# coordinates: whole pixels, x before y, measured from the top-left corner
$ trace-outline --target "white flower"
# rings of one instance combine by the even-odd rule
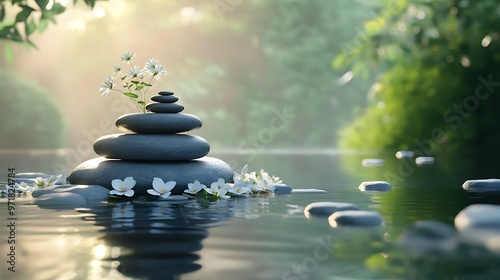
[[[130,62],[135,54],[132,52],[128,51],[124,53],[121,57],[122,62],[130,63]]]
[[[123,181],[119,179],[115,179],[111,181],[112,187],[115,189],[110,191],[110,194],[120,195],[124,195],[130,197],[134,195],[134,190],[131,189],[135,186],[136,182],[133,178],[134,177],[126,177]]]
[[[136,66],[134,66],[126,73],[126,77],[133,79],[133,78],[137,78],[142,79],[143,77],[143,73],[144,69],[142,69]]]
[[[51,176],[51,177],[47,179],[43,179],[42,177],[36,177],[34,182],[33,183],[33,188],[37,188],[42,189],[48,187],[52,187],[57,181],[60,177],[62,175],[58,175],[58,177],[56,176]]]
[[[175,181],[169,181],[165,183],[161,178],[155,177],[152,184],[153,185],[153,189],[148,189],[147,192],[152,195],[160,196],[160,198],[166,198],[171,195],[171,190],[175,187],[176,183]]]
[[[235,186],[227,190],[229,192],[236,195],[241,195],[249,193],[251,191],[250,187],[247,187],[247,183],[246,182],[242,180],[237,180],[239,181],[235,181],[234,185]]]
[[[22,183],[15,183],[15,187],[14,188],[19,194],[24,193],[31,192],[33,188],[33,186],[29,185],[24,182],[20,182]]]
[[[112,89],[113,91],[113,89],[115,85],[115,78],[112,76],[107,78],[106,82],[102,83],[100,87],[100,92],[102,96],[105,96],[109,94]]]
[[[196,194],[203,189],[206,188],[206,185],[202,184],[197,180],[195,180],[194,183],[188,183],[188,189],[184,190],[185,193],[192,194]]]
[[[160,80],[161,78],[161,76],[165,76],[168,74],[167,71],[165,71],[163,66],[158,64],[159,63],[158,61],[154,59],[150,59],[146,64],[144,70],[146,73],[154,77],[155,77],[156,80]]]
[[[208,193],[215,196],[222,198],[227,198],[230,196],[226,196],[227,191],[230,186],[227,184],[226,184],[224,179],[222,178],[221,177],[218,181],[211,184],[210,188],[205,187],[204,190]]]
[[[5,185],[6,189],[4,190],[0,190],[0,195],[8,195],[10,189],[16,190],[15,189],[15,188],[8,186],[10,185]]]
[[[114,67],[114,72],[118,73],[122,71],[122,66],[120,65],[118,65]]]

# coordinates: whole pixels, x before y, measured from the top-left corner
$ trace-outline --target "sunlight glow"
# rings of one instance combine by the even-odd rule
[[[96,246],[92,249],[92,255],[97,259],[103,259],[106,255],[106,250],[107,252],[106,246],[100,244]]]

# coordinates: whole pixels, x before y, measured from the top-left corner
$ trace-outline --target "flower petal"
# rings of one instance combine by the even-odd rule
[[[124,192],[123,192],[116,190],[112,190],[111,189],[110,194],[119,195],[124,195]]]
[[[166,192],[163,194],[159,196],[162,198],[166,198],[170,196],[171,192]]]
[[[126,177],[123,182],[123,184],[127,190],[129,190],[133,188],[135,186],[136,182],[133,178],[134,177]]]
[[[165,183],[164,182],[161,178],[155,177],[154,177],[152,185],[154,189],[160,193],[161,193],[161,189],[165,187]]]
[[[128,197],[130,197],[134,195],[134,190],[129,190],[125,192],[124,195]]]
[[[164,184],[164,187],[165,191],[169,191],[173,189],[175,187],[176,183],[175,181],[168,181],[168,182]]]
[[[162,194],[157,191],[153,189],[148,189],[147,192],[152,195],[159,196]]]
[[[116,190],[120,190],[120,186],[121,187],[123,182],[121,182],[123,181],[119,179],[116,179],[112,180],[111,184],[114,189]]]

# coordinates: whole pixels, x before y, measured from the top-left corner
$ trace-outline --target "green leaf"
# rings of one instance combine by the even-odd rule
[[[133,90],[138,91],[139,91],[143,89],[143,86],[138,86]]]
[[[52,10],[46,10],[42,12],[42,16],[41,19],[46,19],[50,21],[55,24],[56,22],[55,18],[52,12],[50,11]]]
[[[46,10],[46,6],[48,5],[49,1],[50,0],[35,0],[37,4],[40,8],[42,11]]]
[[[23,8],[23,10],[19,12],[16,16],[15,20],[16,24],[18,22],[22,22],[26,20],[30,15],[33,10],[34,9],[27,9]]]
[[[50,10],[55,15],[57,15],[63,13],[65,10],[67,8],[59,3],[54,3]]]
[[[153,86],[150,84],[145,82],[141,82],[141,85],[149,87]]]
[[[138,101],[137,103],[140,105],[144,106],[147,104],[143,101]]]
[[[35,49],[39,49],[38,48],[35,43],[28,38],[26,38],[26,41],[25,41],[27,45]]]
[[[32,17],[29,21],[25,21],[25,33],[27,37],[31,35],[35,30],[36,32],[37,27],[33,18]]]
[[[133,80],[132,79],[131,83],[136,85],[139,84],[139,81]]]
[[[41,32],[45,31],[48,25],[48,20],[42,17],[41,19],[40,17],[40,21],[39,19],[37,30],[38,28],[38,32],[43,33]]]
[[[123,94],[128,97],[136,99],[138,98],[138,95],[130,92],[124,92]]]
[[[0,22],[3,22],[5,18],[5,9],[3,5],[2,5],[0,9]]]
[[[23,40],[23,39],[18,30],[16,26],[13,26],[9,35],[10,39],[16,42],[22,42]]]
[[[12,46],[10,45],[12,44],[5,44],[4,47],[4,54],[6,61],[8,65],[12,65],[14,61],[14,51]]]
[[[10,34],[10,31],[13,26],[5,26],[0,29],[0,38],[4,38],[7,39],[9,34]]]

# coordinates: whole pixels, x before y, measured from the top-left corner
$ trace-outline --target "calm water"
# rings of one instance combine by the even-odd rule
[[[382,167],[361,167],[360,160],[376,156],[369,154],[338,154],[333,151],[323,151],[313,154],[284,155],[280,153],[254,156],[225,154],[215,155],[238,167],[248,162],[251,170],[263,169],[281,178],[295,188],[311,188],[324,189],[328,193],[282,195],[226,200],[204,205],[194,200],[180,204],[161,202],[145,204],[135,203],[100,204],[74,210],[59,210],[43,209],[31,204],[31,199],[16,199],[16,273],[9,272],[6,253],[10,245],[6,243],[8,234],[7,226],[0,227],[2,260],[0,267],[0,279],[229,279],[445,279],[445,275],[459,275],[455,279],[480,279],[481,271],[465,275],[449,273],[438,274],[430,266],[425,271],[400,264],[394,266],[392,273],[373,268],[369,259],[390,255],[389,246],[407,226],[418,220],[438,220],[452,225],[455,215],[466,206],[473,203],[500,203],[499,196],[473,195],[462,190],[461,185],[466,179],[481,178],[498,178],[500,171],[477,166],[460,159],[438,159],[435,165],[418,167],[395,159],[393,155],[382,155],[387,161]],[[377,211],[383,215],[386,225],[380,230],[338,229],[331,228],[326,219],[305,219],[303,209],[306,205],[316,201],[338,201],[356,203],[361,209]],[[357,188],[360,183],[368,180],[387,180],[395,187],[391,192],[377,194],[363,194]],[[7,212],[5,198],[1,198],[0,205],[2,224],[7,224]]]

